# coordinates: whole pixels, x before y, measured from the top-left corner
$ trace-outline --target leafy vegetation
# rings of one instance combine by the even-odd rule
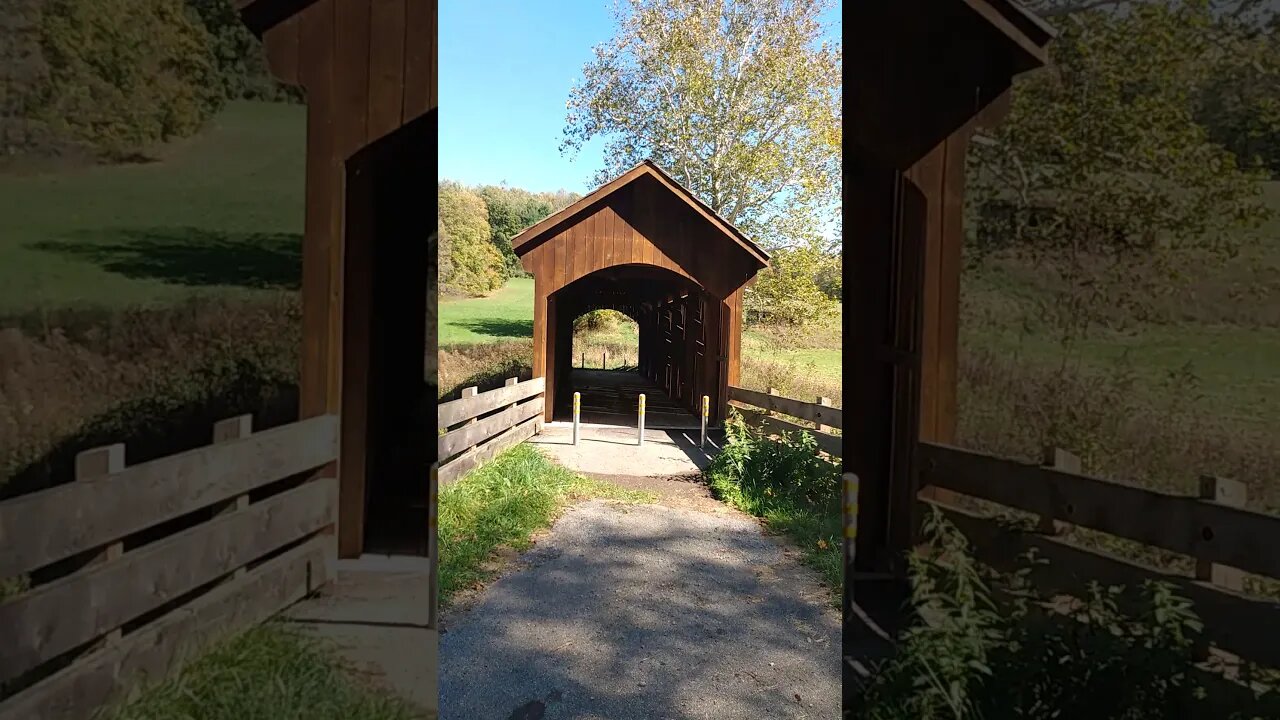
[[[507,276],[507,266],[502,255],[491,240],[487,208],[481,196],[457,183],[445,181],[438,185],[439,219],[439,275],[441,283],[447,287],[469,295],[484,295],[501,287]]]
[[[444,605],[459,592],[480,584],[493,575],[496,569],[491,562],[499,549],[523,550],[530,546],[532,533],[549,526],[565,505],[578,499],[605,498],[640,503],[653,499],[648,494],[626,490],[576,474],[548,460],[534,447],[522,443],[440,490],[439,523],[440,563],[439,567],[440,601]]]
[[[705,474],[716,497],[742,510],[765,520],[770,528],[791,538],[804,551],[806,562],[816,569],[832,592],[832,602],[838,601],[843,588],[840,470],[839,465],[821,457],[813,437],[806,433],[786,433],[778,439],[767,438],[743,422],[735,410],[725,424],[726,443]]]
[[[106,712],[106,720],[173,720],[179,718],[206,720],[413,720],[425,717],[425,712],[392,695],[363,685],[344,665],[331,644],[279,623],[268,623],[249,630],[217,645],[169,680],[143,690],[127,702]]]
[[[34,114],[53,130],[99,150],[113,160],[119,160],[151,144],[195,133],[223,102],[206,29],[189,17],[181,0],[49,0],[44,11],[43,52],[49,69],[48,82],[34,98]]]
[[[1069,603],[1040,601],[1026,579],[1031,567],[1044,561],[1030,556],[1021,572],[1000,577],[971,558],[965,538],[935,510],[925,523],[926,548],[911,556],[912,606],[919,622],[905,632],[894,656],[876,667],[860,699],[865,704],[858,716],[874,720],[977,720],[1075,718],[1154,720],[1166,718],[1230,718],[1234,720],[1273,716],[1280,709],[1273,696],[1256,699],[1217,696],[1208,675],[1195,667],[1194,645],[1202,626],[1187,601],[1162,584],[1146,584],[1136,590],[1092,585],[1085,597]]]

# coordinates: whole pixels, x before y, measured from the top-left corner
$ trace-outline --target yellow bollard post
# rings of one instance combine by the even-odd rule
[[[645,414],[645,394],[639,394],[639,400],[638,423],[638,445],[643,446],[644,442]]]
[[[702,398],[701,429],[700,447],[705,448],[709,413],[709,396],[705,395]]]
[[[573,399],[573,445],[578,445],[580,436],[580,392],[574,392]]]

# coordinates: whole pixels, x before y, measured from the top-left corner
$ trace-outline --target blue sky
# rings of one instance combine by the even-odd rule
[[[593,140],[571,159],[559,153],[569,91],[591,54],[592,47],[613,35],[612,0],[487,0],[444,0],[439,7],[439,177],[472,185],[504,182],[533,191],[569,190],[586,193],[591,175],[601,166],[603,140]],[[838,3],[831,20],[838,22]]]

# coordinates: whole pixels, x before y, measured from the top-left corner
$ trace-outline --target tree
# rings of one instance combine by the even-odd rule
[[[181,0],[50,0],[43,11],[42,43],[49,77],[35,100],[38,117],[60,133],[92,145],[108,157],[119,158],[138,151],[151,143],[192,134],[221,106],[222,98],[206,31],[188,13]]]
[[[617,29],[614,39],[595,48],[595,56],[571,90],[562,153],[573,154],[594,137],[606,137],[605,166],[596,180],[597,185],[647,157],[655,161],[721,215],[766,247],[801,247],[813,240],[839,211],[841,132],[841,46],[824,38],[819,17],[828,0],[628,0],[616,11]]]
[[[502,257],[492,242],[487,209],[484,201],[479,195],[455,182],[444,181],[438,184],[438,247],[440,267],[440,283],[447,289],[471,295],[482,295],[501,287],[505,280]]]
[[[227,99],[283,100],[300,98],[300,91],[277,82],[268,70],[262,44],[249,30],[229,0],[185,0],[188,6],[196,13],[210,37],[211,50],[217,69],[223,95]]]
[[[817,243],[810,243],[802,247],[777,249],[771,259],[771,267],[758,275],[755,283],[748,287],[744,294],[744,311],[747,318],[756,323],[803,325],[829,317],[835,311],[835,304],[819,283],[823,270],[831,265],[831,257],[822,252]]]
[[[492,242],[504,258],[506,278],[523,273],[522,267],[511,245],[511,239],[522,230],[551,215],[553,211],[552,203],[528,191],[503,185],[496,186],[490,185],[481,187],[477,190],[487,206]]]
[[[1090,10],[1074,13],[1059,23],[1060,36],[1052,46],[1052,66],[1016,82],[1010,116],[971,151],[971,200],[985,224],[969,257],[980,262],[987,252],[1010,253],[1026,257],[1056,275],[1055,290],[1042,310],[1068,350],[1095,324],[1107,321],[1117,307],[1140,319],[1150,300],[1172,291],[1185,271],[1232,254],[1242,240],[1241,231],[1256,227],[1266,215],[1256,180],[1195,121],[1193,97],[1206,78],[1206,57],[1213,57],[1212,12],[1204,0],[1176,0],[1161,4],[1139,4],[1124,13]]]

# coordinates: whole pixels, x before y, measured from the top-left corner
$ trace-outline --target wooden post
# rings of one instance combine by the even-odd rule
[[[471,387],[463,388],[460,394],[463,399],[474,397],[478,395],[478,389],[475,385]],[[477,422],[478,418],[473,417],[465,422],[464,424],[473,424]]]
[[[602,352],[602,369],[607,369],[607,350]]]
[[[1052,447],[1045,447],[1043,455],[1043,465],[1059,471],[1078,474],[1082,472],[1082,462],[1079,457],[1063,449]],[[1039,532],[1049,535],[1058,535],[1068,527],[1067,523],[1055,520],[1050,509],[1040,515],[1038,527]]]
[[[438,596],[439,592],[438,569],[439,564],[438,549],[438,462],[430,465],[429,490],[430,504],[428,514],[428,555],[430,559],[429,572],[430,593],[429,597],[428,620],[429,627],[438,628]]]
[[[77,454],[75,458],[75,481],[90,481],[122,472],[125,468],[125,445],[121,443],[90,449]],[[121,539],[107,545],[91,562],[95,564],[115,560],[123,556],[123,540]],[[101,642],[94,647],[117,644],[122,638],[122,629],[116,628],[107,633]]]
[[[504,380],[504,386],[512,386],[518,384],[518,377],[514,377]],[[514,409],[518,404],[514,402],[509,405],[509,409]]]
[[[831,407],[832,403],[831,399],[824,396],[817,396],[817,403],[824,407]],[[829,432],[832,428],[831,426],[821,423],[816,423],[817,427],[816,429],[820,432]]]
[[[1199,496],[1202,501],[1237,508],[1245,508],[1247,501],[1247,486],[1239,481],[1207,475],[1199,479]],[[1244,573],[1238,569],[1222,565],[1200,558],[1196,558],[1196,580],[1235,592],[1242,592],[1244,588]],[[1209,659],[1210,653],[1209,643],[1200,636],[1196,641],[1194,648],[1196,659],[1201,660]],[[1225,675],[1230,678],[1240,678],[1242,663],[1226,661],[1222,668]]]
[[[245,414],[216,422],[213,427],[213,444],[220,444],[248,437],[252,434],[252,414]],[[251,502],[248,493],[239,495],[219,509],[215,510],[215,514],[228,513],[247,508]],[[241,567],[233,570],[232,579],[239,578],[246,574],[247,568]]]
[[[773,387],[769,387],[767,390],[768,394],[772,396],[780,396],[780,393],[777,388]],[[766,410],[766,417],[777,417],[778,413],[775,412],[770,408]]]
[[[1235,508],[1244,508],[1247,501],[1247,487],[1239,481],[1211,476],[1202,476],[1200,480],[1200,498],[1204,501]],[[1243,590],[1243,571],[1198,558],[1196,564],[1196,578],[1201,581],[1210,583],[1216,586],[1238,592]]]

